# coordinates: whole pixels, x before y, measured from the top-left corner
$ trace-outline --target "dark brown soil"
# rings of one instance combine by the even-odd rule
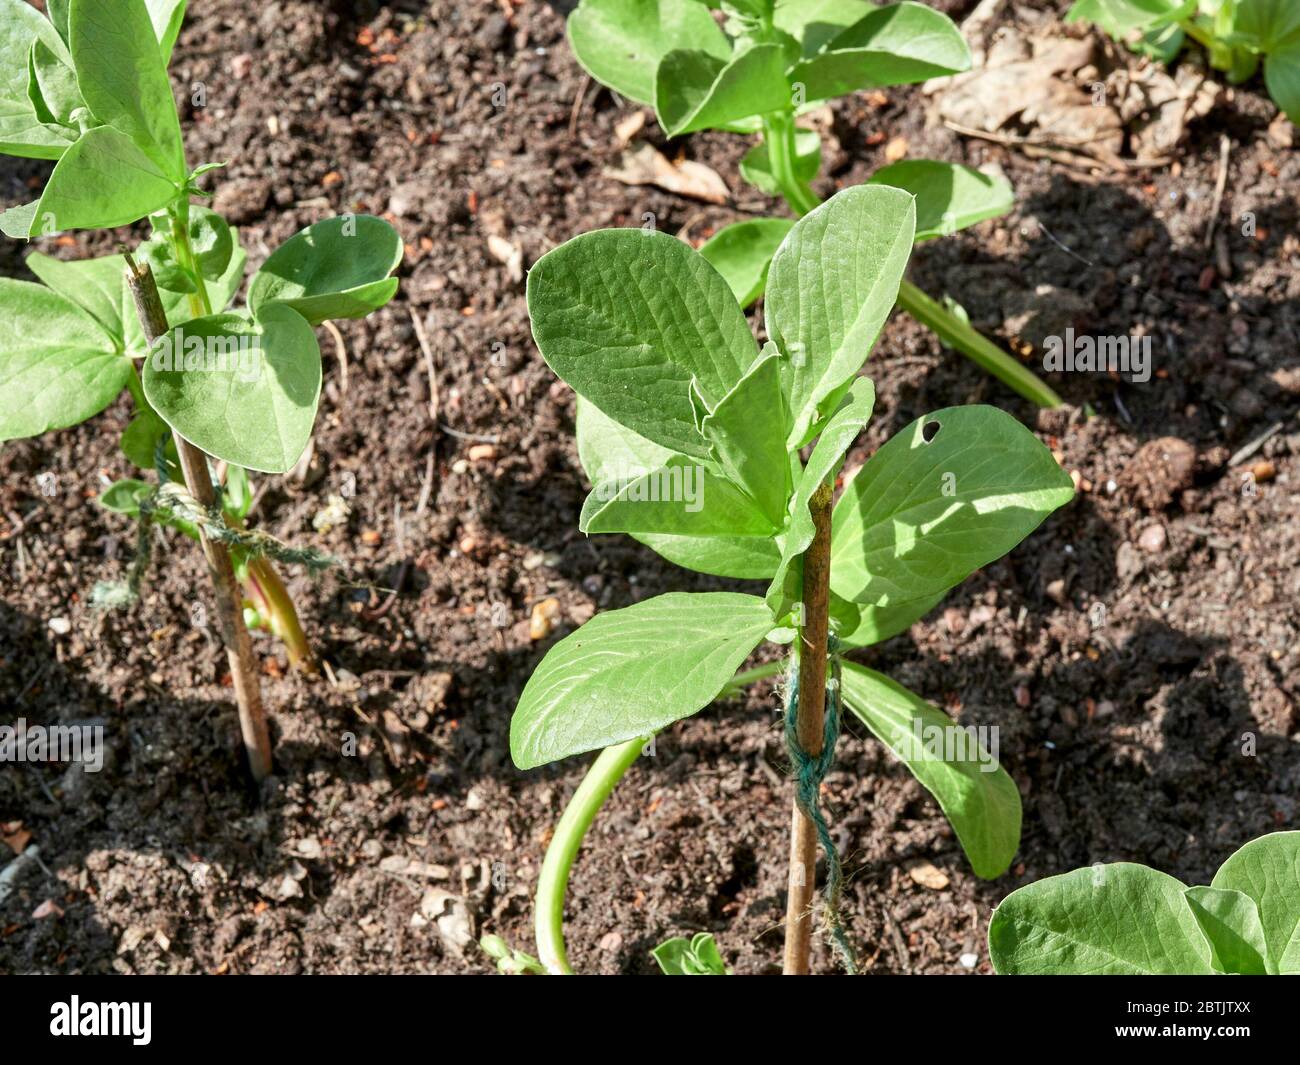
[[[367,322],[344,324],[347,376],[327,332],[316,471],[305,483],[271,477],[255,518],[275,534],[339,554],[347,574],[291,583],[308,627],[339,683],[289,676],[279,650],[262,637],[278,771],[258,801],[242,769],[224,654],[190,616],[208,594],[200,556],[187,541],[169,542],[134,613],[98,616],[87,605],[95,581],[122,576],[131,527],[92,502],[104,479],[128,473],[116,447],[126,404],[74,430],[5,446],[0,459],[0,688],[6,715],[39,724],[104,719],[113,758],[97,776],[58,766],[7,765],[0,772],[0,823],[19,821],[41,854],[0,910],[0,972],[487,972],[477,948],[455,949],[455,922],[412,921],[428,887],[463,898],[472,926],[531,950],[531,893],[546,840],[588,759],[521,774],[508,759],[508,720],[527,676],[552,642],[594,613],[667,591],[741,586],[679,571],[625,537],[582,538],[575,526],[585,487],[572,442],[573,399],[531,346],[521,285],[487,249],[492,234],[520,245],[528,262],[579,231],[655,219],[700,240],[737,213],[609,180],[619,104],[584,78],[563,41],[563,15],[544,3],[368,3],[194,3],[172,69],[184,98],[202,81],[208,106],[186,114],[191,161],[228,160],[212,183],[255,262],[302,225],[344,209],[390,213],[409,245],[400,297]],[[825,795],[852,881],[845,901],[853,936],[874,973],[958,973],[966,951],[988,972],[984,935],[991,907],[1015,886],[1090,862],[1136,859],[1200,883],[1244,840],[1297,822],[1300,800],[1300,420],[1300,243],[1295,230],[1300,159],[1266,140],[1272,105],[1243,88],[1195,127],[1178,167],[1094,176],[929,127],[918,89],[837,104],[832,185],[857,183],[883,162],[884,140],[906,137],[910,156],[1002,164],[1019,193],[1015,213],[919,251],[913,276],[931,292],[959,298],[974,322],[1007,340],[1069,324],[1088,334],[1152,334],[1159,374],[1143,386],[1068,374],[1055,380],[1073,408],[1043,417],[901,317],[888,327],[869,366],[879,391],[876,416],[850,465],[920,413],[961,402],[995,402],[1033,424],[1087,489],[1010,557],[974,577],[912,631],[863,656],[965,722],[1001,726],[1001,758],[1021,787],[1026,813],[1021,853],[1008,876],[987,884],[973,877],[937,805],[861,727],[849,727]],[[779,959],[790,795],[772,686],[763,683],[745,701],[711,708],[665,733],[608,804],[575,871],[568,936],[579,970],[651,972],[648,949],[667,936],[710,929],[739,973],[771,972]],[[1233,272],[1220,278],[1203,243],[1223,134],[1233,142],[1223,209]],[[736,191],[744,139],[709,133],[670,146],[715,167]],[[3,161],[2,202],[24,201],[49,167]],[[351,520],[321,536],[311,518],[355,483]],[[529,640],[531,606],[553,595],[562,617],[549,639]],[[430,385],[411,315],[425,324],[435,364],[437,424],[429,417]],[[1246,463],[1228,467],[1230,453],[1279,421],[1284,426]],[[929,860],[951,879],[940,891],[909,876],[911,859]],[[70,257],[110,248],[82,236],[54,247]],[[0,269],[22,277],[21,250],[7,243]],[[1244,491],[1249,466],[1264,460],[1274,476]],[[737,193],[743,210],[778,210],[748,189]],[[495,440],[495,458],[468,460],[478,436]],[[1249,210],[1259,222],[1253,239],[1234,221]],[[833,971],[829,950],[816,943],[815,967]],[[427,508],[416,510],[428,469],[433,477]]]

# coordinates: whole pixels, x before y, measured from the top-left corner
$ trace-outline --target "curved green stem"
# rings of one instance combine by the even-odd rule
[[[565,949],[563,933],[564,902],[571,869],[586,832],[618,781],[639,756],[647,739],[638,738],[607,748],[598,756],[569,802],[555,830],[542,864],[535,903],[535,930],[539,959],[550,974],[573,975]]]
[[[1042,407],[1053,408],[1062,405],[1061,397],[1034,373],[910,282],[902,280],[897,304],[917,321],[931,330],[945,343],[960,352],[987,372],[1007,385],[1019,394]]]
[[[821,202],[808,185],[797,177],[794,168],[796,152],[794,115],[788,112],[776,112],[763,117],[764,136],[772,172],[780,187],[784,198],[796,214],[803,215],[816,208]]]

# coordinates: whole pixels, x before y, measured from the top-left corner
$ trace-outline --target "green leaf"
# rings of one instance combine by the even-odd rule
[[[1271,833],[1249,842],[1229,857],[1219,869],[1212,881],[1212,887],[1239,891],[1253,899],[1257,907],[1267,947],[1268,972],[1278,974],[1300,974],[1300,893],[1296,890],[1300,881],[1300,831]]]
[[[660,124],[668,136],[673,137],[692,131],[723,127],[751,116],[791,108],[791,91],[784,78],[785,60],[783,47],[776,44],[758,44],[738,52],[726,61],[700,50],[677,50],[667,53],[660,62],[655,79],[655,107]]]
[[[1170,24],[1195,13],[1198,0],[1077,0],[1066,15],[1066,22],[1084,20],[1093,22],[1111,36],[1122,41],[1136,31],[1146,31]]]
[[[113,339],[118,350],[124,350],[122,294],[125,271],[125,260],[120,254],[73,261],[63,261],[33,250],[25,264],[45,285],[89,312]]]
[[[146,361],[143,381],[146,397],[170,427],[209,455],[250,469],[274,473],[285,473],[296,464],[310,438],[320,392],[321,362],[316,337],[309,323],[290,307],[273,303],[262,308],[253,319],[230,313],[192,319],[161,337]]]
[[[783,0],[776,6],[774,22],[776,26],[802,43],[804,57],[811,57],[847,28],[861,20],[873,10],[875,5],[864,0]]]
[[[140,499],[152,492],[152,485],[136,479],[123,479],[115,482],[103,491],[97,498],[100,505],[113,512],[134,517],[138,516]]]
[[[580,395],[577,400],[576,434],[579,457],[590,481],[597,484],[659,468],[677,453],[656,445],[609,418]],[[774,572],[780,554],[773,539],[766,537],[707,537],[647,534],[631,534],[636,539],[675,564],[694,571],[732,578],[767,579]]]
[[[53,124],[42,122],[36,113],[29,95],[32,47],[38,40],[56,57],[68,58],[67,49],[54,26],[25,0],[0,0],[0,153],[31,158],[58,159],[76,138],[75,132]]]
[[[741,177],[767,195],[774,197],[782,195],[779,181],[772,172],[768,146],[765,139],[750,150],[742,159],[739,165]],[[821,147],[819,134],[813,130],[797,129],[795,135],[795,152],[793,167],[795,177],[802,182],[809,183],[817,177],[821,166]],[[763,221],[786,221],[782,219],[764,219]]]
[[[1292,0],[1238,0],[1232,18],[1234,32],[1257,41],[1264,53],[1270,53],[1295,42],[1300,36],[1300,10]]]
[[[760,511],[751,498],[709,466],[687,456],[675,455],[661,467],[640,474],[599,484],[585,501],[578,525],[583,533],[611,533],[660,534],[701,537],[724,536],[772,536],[778,526]]]
[[[778,369],[782,357],[773,344],[764,345],[755,364],[703,421],[700,429],[710,449],[711,456],[732,483],[744,489],[775,530],[784,523],[790,492],[790,461],[784,444],[789,418]]]
[[[65,45],[69,39],[69,31],[68,27],[70,0],[46,0],[46,9],[50,20]]]
[[[815,526],[810,509],[811,497],[823,483],[833,479],[847,451],[870,418],[874,405],[875,392],[873,382],[864,376],[854,380],[840,407],[830,418],[821,434],[797,485],[791,507],[791,518],[785,533],[780,564],[766,595],[766,602],[775,617],[784,617],[801,597],[802,575],[801,557],[815,538]]]
[[[157,38],[164,67],[169,63],[173,48],[181,28],[186,10],[187,0],[145,0],[153,27]]]
[[[798,221],[776,252],[770,269],[764,311],[767,334],[787,357],[781,369],[794,421],[787,443],[792,447],[802,444],[814,428],[822,401],[837,402],[844,386],[860,370],[896,300],[914,237],[914,201],[911,195],[887,186],[867,185],[845,189]]]
[[[228,465],[222,498],[224,511],[238,520],[246,518],[252,506],[254,499],[251,481],[246,470],[238,465]]]
[[[975,405],[944,409],[916,420],[880,448],[846,488],[833,514],[831,587],[840,595],[858,602],[885,605],[899,604],[939,594],[1016,547],[1052,511],[1073,499],[1073,483],[1048,451],[1024,426],[1000,409]]]
[[[1208,944],[1185,897],[1186,887],[1174,878],[1146,866],[1114,862],[1043,879],[1013,892],[995,909],[989,931],[990,958],[996,972],[1005,975],[1204,975],[1213,973]]]
[[[638,229],[609,229],[582,234],[543,256],[527,275],[527,299],[534,338],[546,362],[557,375],[607,415],[646,438],[683,455],[707,459],[708,449],[698,430],[691,395],[692,378],[707,404],[718,404],[755,361],[758,349],[741,310],[725,281],[698,253],[670,235]]]
[[[271,301],[287,304],[315,326],[328,319],[360,318],[385,305],[397,291],[398,280],[390,276],[402,260],[403,248],[400,236],[390,224],[371,215],[346,215],[318,222],[296,234],[276,250],[255,274],[249,285],[249,304],[255,313]]]
[[[528,769],[569,756],[654,733],[673,722],[696,713],[715,698],[772,626],[771,614],[757,597],[714,591],[695,594],[671,593],[597,616],[555,645],[530,677],[511,722],[511,754],[517,767]]]
[[[945,597],[946,591],[936,595],[885,606],[861,604],[857,628],[839,635],[841,647],[845,650],[873,645],[884,641],[904,631],[925,615]]]
[[[1193,886],[1186,891],[1187,901],[1210,946],[1211,964],[1216,971],[1228,974],[1263,975],[1267,973],[1267,948],[1257,906],[1253,899],[1239,891],[1213,887]]]
[[[728,975],[728,971],[712,935],[708,933],[697,933],[690,939],[679,937],[668,940],[650,952],[665,975]]]
[[[76,229],[113,228],[139,220],[170,202],[177,195],[177,188],[128,137],[107,125],[87,129],[61,156],[39,200],[22,208],[8,210],[0,218],[0,229],[12,237],[25,238]]]
[[[1295,39],[1266,56],[1264,63],[1265,84],[1272,99],[1293,123],[1300,124],[1300,39]]]
[[[81,94],[98,120],[126,135],[166,179],[180,186],[187,175],[179,121],[168,75],[148,8],[138,0],[71,0],[69,24],[71,54]]]
[[[86,106],[77,87],[76,76],[65,53],[62,58],[41,39],[33,42],[29,58],[29,97],[38,116],[45,122],[75,128],[74,112]]]
[[[143,470],[152,471],[156,469],[157,444],[169,430],[167,425],[150,409],[145,408],[137,411],[122,433],[120,440],[120,447],[124,454],[134,465]],[[169,441],[168,448],[169,455],[175,451],[174,442]]]
[[[993,178],[966,166],[928,160],[906,160],[882,168],[873,175],[871,183],[889,185],[908,191],[916,197],[916,241],[948,235],[981,221],[1006,214],[1014,204],[1014,195],[1010,185],[1003,177]]]
[[[0,344],[0,441],[29,437],[79,423],[105,409],[126,385],[132,367],[119,353],[112,338],[92,317],[68,299],[40,285],[0,277],[0,317],[6,324]]]
[[[830,99],[865,89],[909,84],[970,69],[970,52],[958,29],[947,16],[923,5],[907,1],[877,9],[833,38],[821,53],[794,66],[787,75],[791,85],[804,85],[804,98],[809,101]]]
[[[758,218],[735,223],[720,230],[699,249],[699,253],[716,269],[730,288],[741,307],[746,307],[763,293],[772,256],[794,224],[793,220],[778,218]]]
[[[626,97],[647,105],[655,104],[655,75],[662,57],[675,49],[698,49],[724,61],[730,57],[732,47],[706,8],[695,0],[584,0],[568,18],[567,29],[570,44],[579,63],[598,81]]]
[[[851,662],[842,663],[843,702],[905,765],[938,802],[951,824],[976,875],[989,880],[1000,875],[1009,867],[1019,845],[1022,816],[1020,796],[1016,785],[978,738],[926,701],[885,676]]]

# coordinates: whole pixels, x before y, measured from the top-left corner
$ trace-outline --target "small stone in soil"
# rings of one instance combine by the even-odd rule
[[[68,619],[61,617],[54,617],[48,620],[48,626],[51,631],[58,635],[67,635],[71,630],[71,624]]]
[[[1160,552],[1165,548],[1167,541],[1167,534],[1163,525],[1156,524],[1148,527],[1139,535],[1139,546],[1145,551],[1152,554]]]
[[[978,964],[979,959],[977,954],[971,953],[964,953],[959,957],[959,962],[962,967],[968,970],[974,970]]]

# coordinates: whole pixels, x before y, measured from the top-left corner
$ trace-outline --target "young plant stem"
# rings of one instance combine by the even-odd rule
[[[1063,402],[1059,395],[1040,378],[916,286],[904,279],[901,284],[897,302],[899,307],[931,330],[945,343],[965,356],[1023,397],[1045,408],[1059,407]],[[790,208],[802,217],[821,203],[809,186],[798,178],[794,171],[796,131],[792,115],[779,113],[763,117],[764,134],[772,171]]]
[[[569,802],[555,829],[541,868],[535,902],[535,932],[539,960],[551,974],[572,975],[573,971],[568,961],[563,934],[564,903],[571,869],[584,837],[595,817],[621,777],[640,755],[647,738],[638,738],[607,748],[598,756]]]
[[[318,667],[309,642],[299,620],[295,606],[286,586],[270,560],[263,556],[246,561],[243,586],[246,597],[269,625],[272,633],[284,644],[291,666],[307,674],[317,674]]]
[[[981,368],[1007,385],[1020,395],[1045,408],[1059,407],[1064,401],[1048,384],[912,283],[905,279],[900,283],[897,305],[932,331],[946,344],[959,351]]]
[[[201,542],[213,581],[217,611],[235,691],[243,741],[251,773],[259,784],[271,771],[271,746],[261,697],[259,680],[250,640],[243,620],[242,601],[229,554],[225,546],[202,535]],[[150,266],[137,264],[128,257],[127,279],[147,343],[151,347],[169,328]],[[211,508],[216,502],[205,454],[178,434],[173,433],[187,489],[200,505]]]
[[[802,624],[796,638],[798,678],[797,738],[801,749],[814,759],[823,752],[829,623],[829,590],[831,523],[833,488],[829,482],[820,485],[808,502],[815,529],[814,538],[803,556]],[[815,888],[817,833],[813,822],[800,810],[796,801],[793,805],[783,969],[785,975],[804,975],[809,972],[812,923],[811,906]]]

